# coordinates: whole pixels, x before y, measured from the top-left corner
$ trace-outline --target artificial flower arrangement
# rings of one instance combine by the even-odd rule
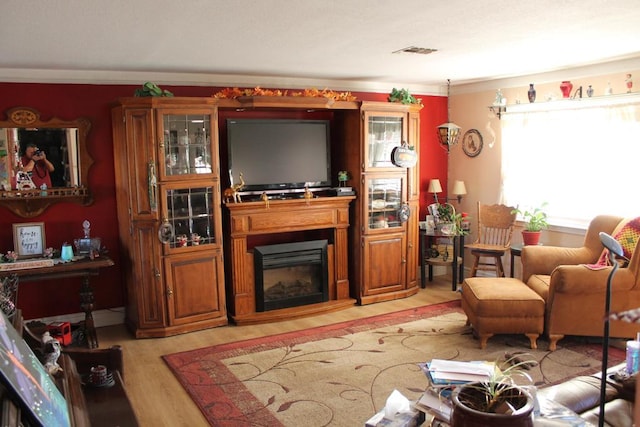
[[[9,263],[16,262],[19,257],[16,251],[7,251],[7,254],[0,254],[0,263]],[[43,258],[53,258],[55,254],[55,250],[51,247],[46,248],[43,254]]]
[[[305,89],[302,91],[296,91],[264,89],[258,86],[251,89],[241,89],[236,87],[223,89],[213,94],[213,98],[224,99],[234,99],[239,97],[260,96],[282,96],[303,97],[326,98],[336,101],[355,101],[357,98],[350,93],[352,92],[336,92],[325,88],[324,90],[319,90],[315,88]]]

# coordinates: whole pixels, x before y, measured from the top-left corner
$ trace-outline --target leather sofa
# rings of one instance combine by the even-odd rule
[[[539,389],[537,393],[538,397],[559,403],[574,412],[593,425],[598,425],[600,393],[600,386],[601,380],[598,374],[590,376],[582,376],[576,377],[559,384]],[[605,396],[605,425],[617,427],[629,427],[634,425],[635,378],[622,382],[608,381]]]
[[[591,269],[579,264],[596,264],[604,249],[598,234],[602,232],[613,235],[615,230],[624,218],[602,215],[592,220],[586,233],[582,247],[574,248],[547,246],[525,246],[522,251],[523,281],[545,300],[545,333],[550,340],[549,349],[555,351],[558,341],[567,335],[590,336],[602,336],[606,285],[612,267]],[[640,250],[635,250],[627,267],[618,269],[612,281],[611,312],[617,312],[640,307]],[[634,338],[640,329],[640,325],[618,321],[610,321],[610,336],[620,338]]]

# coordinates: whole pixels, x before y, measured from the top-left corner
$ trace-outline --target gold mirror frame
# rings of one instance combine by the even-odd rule
[[[87,136],[91,126],[90,120],[84,118],[68,121],[53,118],[48,121],[40,121],[40,114],[37,110],[26,107],[15,107],[7,111],[7,121],[0,121],[0,129],[25,128],[64,129],[71,128],[78,129],[78,144],[77,149],[78,155],[79,185],[72,187],[55,187],[47,189],[45,196],[40,189],[26,190],[0,190],[0,205],[8,209],[20,217],[31,218],[39,215],[50,206],[56,203],[65,202],[77,203],[85,206],[91,204],[93,200],[89,188],[89,170],[93,162],[87,148]],[[8,155],[14,155],[12,146]]]

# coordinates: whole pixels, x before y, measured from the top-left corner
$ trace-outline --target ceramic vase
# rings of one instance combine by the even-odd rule
[[[534,87],[534,84],[530,84],[528,92],[528,99],[530,103],[531,103],[535,102],[536,96],[536,91]]]
[[[588,97],[592,97],[594,92],[594,88],[593,90],[592,85],[589,85],[586,92]]]
[[[561,92],[562,92],[563,98],[569,98],[573,87],[573,84],[569,81],[563,81],[560,86]]]

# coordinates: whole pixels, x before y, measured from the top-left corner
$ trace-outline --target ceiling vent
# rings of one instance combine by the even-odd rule
[[[425,55],[430,54],[437,51],[437,49],[425,48],[418,47],[414,46],[410,46],[393,52],[394,53],[411,53]]]

